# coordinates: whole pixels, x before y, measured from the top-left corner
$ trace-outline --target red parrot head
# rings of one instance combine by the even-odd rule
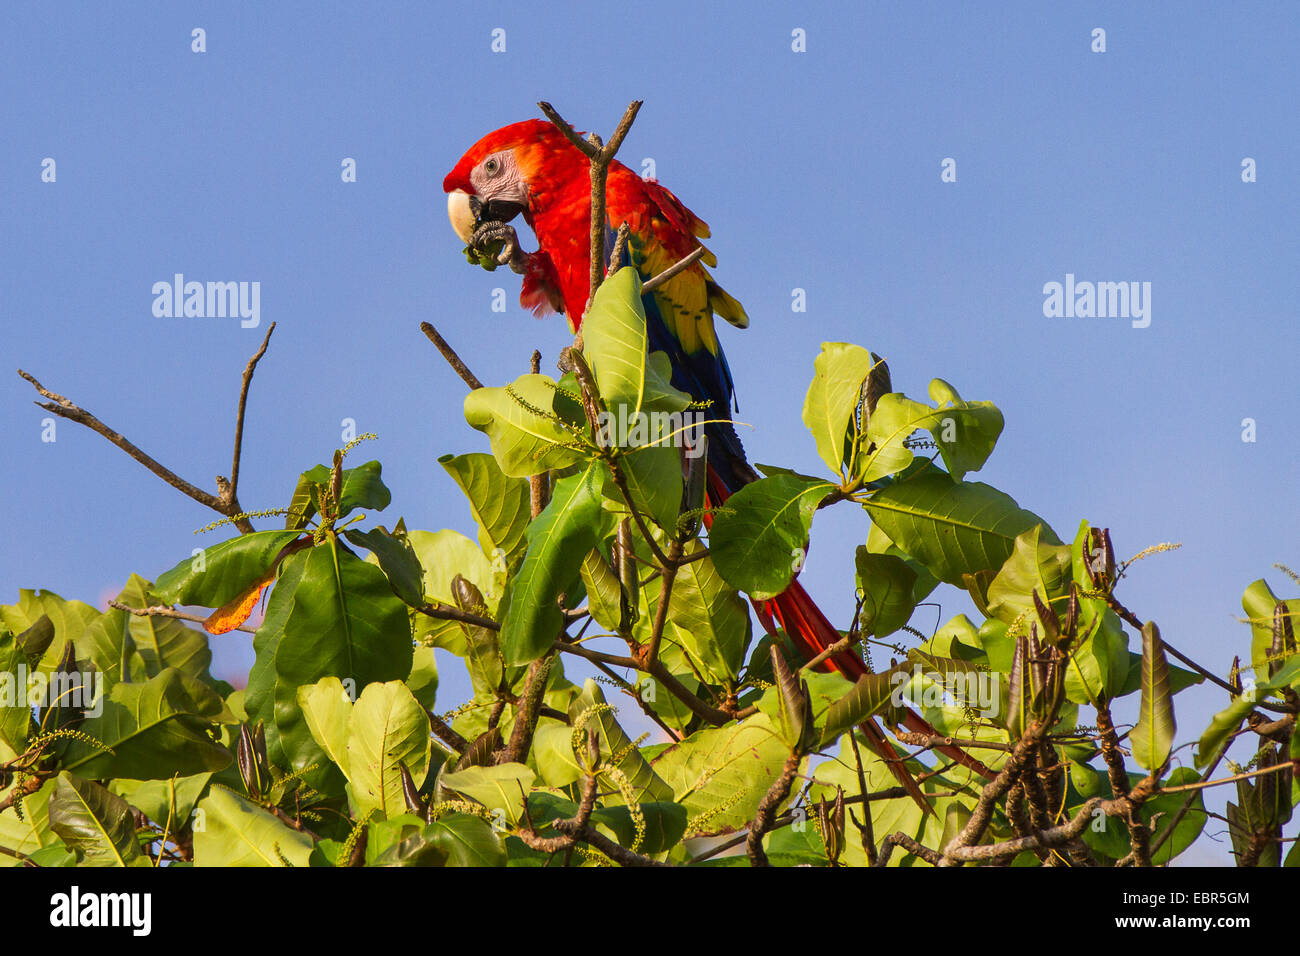
[[[468,243],[477,225],[489,221],[507,222],[522,212],[531,225],[543,179],[539,174],[545,165],[554,179],[556,161],[575,162],[583,158],[548,121],[529,120],[504,127],[482,138],[460,160],[444,180],[444,189],[448,194],[448,212],[452,227],[461,240]]]

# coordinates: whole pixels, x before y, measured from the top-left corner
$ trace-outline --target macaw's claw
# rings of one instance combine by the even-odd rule
[[[505,222],[489,221],[481,224],[475,229],[470,239],[469,248],[479,254],[492,256],[497,264],[509,264],[516,273],[522,274],[524,270],[524,256],[519,246],[517,234],[513,226]],[[499,243],[496,249],[490,248]]]

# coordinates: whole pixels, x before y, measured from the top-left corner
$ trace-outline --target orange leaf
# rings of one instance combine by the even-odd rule
[[[203,623],[204,630],[215,635],[227,633],[243,624],[251,614],[266,588],[274,581],[277,568],[273,567],[247,589],[225,605],[212,613]]]

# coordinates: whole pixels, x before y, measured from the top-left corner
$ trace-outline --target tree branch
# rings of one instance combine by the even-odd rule
[[[99,434],[176,489],[200,504],[230,519],[241,533],[250,533],[255,529],[246,517],[234,518],[243,512],[236,497],[242,451],[243,428],[248,394],[255,368],[265,353],[276,325],[272,322],[260,347],[250,359],[243,373],[237,413],[231,473],[229,480],[219,475],[216,479],[218,494],[212,494],[187,481],[149,455],[119,432],[108,426],[89,411],[82,408],[64,396],[46,388],[32,375],[21,369],[16,373],[31,384],[37,392],[51,401],[34,403],[57,416],[84,426]]]
[[[660,273],[643,283],[642,288],[642,294],[649,292],[671,279],[695,263],[705,254],[706,250],[704,246],[700,245],[690,253]]]
[[[249,360],[243,373],[237,411],[231,471],[228,483],[228,497],[226,488],[222,488],[222,495],[232,501],[237,497],[240,470],[244,424],[247,399],[252,379],[257,366],[267,350],[271,336],[277,324],[273,321],[268,328],[260,348]],[[223,480],[219,475],[217,479],[219,487],[223,485]]]
[[[788,796],[801,759],[800,753],[796,749],[787,757],[781,774],[774,782],[760,802],[746,839],[747,852],[753,867],[766,867],[770,865],[762,845],[763,836],[772,826],[777,808]]]
[[[606,182],[609,167],[628,132],[642,104],[638,99],[630,103],[608,143],[603,145],[594,133],[585,141],[560,115],[550,103],[540,101],[538,105],[543,113],[569,141],[587,157],[590,163],[591,195],[591,222],[589,255],[590,277],[588,306],[604,278],[606,261],[605,255],[606,217]]]
[[[432,324],[426,321],[420,324],[421,330],[432,343],[437,347],[444,358],[468,386],[472,391],[483,387],[482,383],[468,368],[455,351],[446,341]]]
[[[160,605],[143,608],[138,608],[127,605],[115,600],[108,601],[110,607],[125,611],[135,616],[156,617],[164,617],[204,624],[208,618],[175,610],[169,607]],[[256,629],[241,625],[233,629],[249,633],[256,633]]]

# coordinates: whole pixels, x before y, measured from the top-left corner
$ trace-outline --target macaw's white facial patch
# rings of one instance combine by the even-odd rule
[[[504,150],[488,156],[470,172],[470,181],[476,193],[485,204],[493,200],[527,205],[528,191],[520,169],[511,150]]]

